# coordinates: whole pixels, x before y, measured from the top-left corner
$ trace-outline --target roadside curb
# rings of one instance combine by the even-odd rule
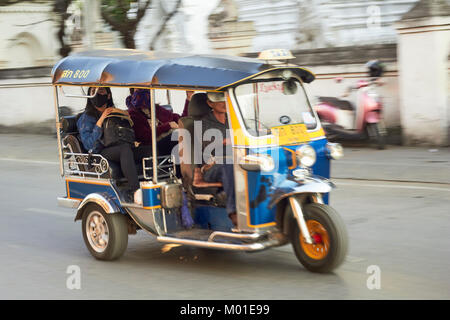
[[[18,125],[10,126],[0,125],[0,134],[20,134],[43,135],[54,135],[56,132],[55,127],[54,120],[48,120],[43,122],[35,123],[25,123]]]
[[[429,181],[415,180],[409,179],[411,180],[390,179],[370,179],[366,178],[348,177],[331,177],[331,180],[351,180],[355,181],[372,182],[379,182],[400,183],[413,183],[441,185],[446,186],[450,186],[450,182],[443,182]]]

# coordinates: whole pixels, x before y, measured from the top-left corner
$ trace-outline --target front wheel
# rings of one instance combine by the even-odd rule
[[[372,142],[376,144],[377,148],[381,150],[386,148],[386,135],[385,130],[383,124],[379,123],[368,123],[366,126],[367,133],[370,140]]]
[[[96,258],[100,260],[113,260],[122,256],[127,247],[128,241],[128,226],[126,217],[120,213],[107,214],[99,205],[91,203],[87,205],[82,218],[82,231],[84,240],[87,247],[91,254]]]
[[[313,244],[308,244],[301,234],[297,221],[294,217],[291,224],[290,239],[297,258],[304,267],[310,271],[322,273],[330,272],[336,268],[343,262],[348,250],[348,238],[346,229],[344,224],[338,213],[328,205],[314,203],[303,206],[303,214],[308,229],[313,240]]]

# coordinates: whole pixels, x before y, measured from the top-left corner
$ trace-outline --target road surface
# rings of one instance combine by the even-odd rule
[[[450,184],[440,180],[447,174],[446,154],[439,161],[430,163],[425,168],[436,173],[436,182],[430,181],[426,183],[389,181],[358,176],[358,172],[353,172],[357,179],[340,178],[335,180],[337,188],[331,195],[331,203],[343,217],[349,232],[350,248],[347,259],[341,267],[331,274],[314,274],[304,269],[297,260],[290,245],[256,253],[217,251],[181,246],[163,253],[164,244],[157,242],[154,237],[141,231],[129,238],[128,249],[120,260],[112,262],[97,261],[90,255],[83,242],[80,222],[73,222],[74,210],[57,207],[56,197],[64,194],[64,187],[56,160],[55,139],[51,137],[0,135],[0,141],[4,147],[0,155],[0,216],[2,220],[0,227],[0,299],[247,299],[449,299],[450,233]],[[79,266],[81,288],[71,290],[67,288],[70,266]],[[372,265],[380,271],[380,288],[368,288],[367,283],[372,271]],[[342,163],[339,172],[351,173],[350,166],[368,161],[365,157],[351,156],[346,167]],[[362,175],[378,175],[369,168],[368,172],[358,171]],[[355,149],[353,153],[358,155],[369,151]],[[374,163],[382,168],[382,161],[390,161],[385,158]],[[411,167],[418,166],[417,160],[411,159]]]

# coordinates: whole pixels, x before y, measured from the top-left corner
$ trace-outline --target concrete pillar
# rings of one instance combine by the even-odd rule
[[[398,56],[400,103],[401,123],[403,130],[404,144],[411,145],[422,144],[432,146],[445,146],[450,144],[449,129],[450,120],[449,99],[449,80],[448,63],[450,47],[450,6],[446,0],[421,0],[395,24],[399,36],[398,43]]]

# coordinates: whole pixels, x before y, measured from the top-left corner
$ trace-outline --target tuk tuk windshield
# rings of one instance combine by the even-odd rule
[[[247,130],[251,134],[255,136],[263,136],[271,133],[270,128],[285,125],[299,124],[301,123],[306,125],[308,129],[313,129],[318,125],[302,85],[298,80],[292,78],[288,80],[274,79],[243,84],[236,87],[234,93],[244,122]]]

